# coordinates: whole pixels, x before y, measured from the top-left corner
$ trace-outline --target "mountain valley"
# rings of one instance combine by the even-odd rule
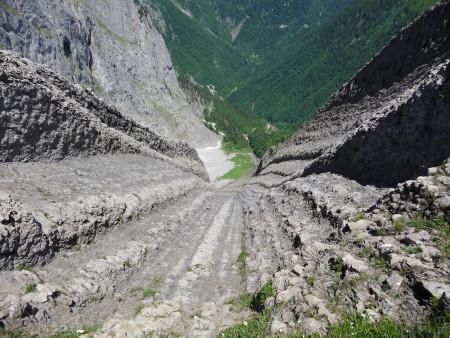
[[[303,1],[241,0],[0,0],[0,337],[16,338],[199,337],[249,338],[449,337],[450,328],[450,2],[426,0],[307,0]]]

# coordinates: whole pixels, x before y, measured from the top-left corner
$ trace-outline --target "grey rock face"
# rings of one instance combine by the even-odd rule
[[[184,172],[169,163],[143,155],[118,154],[68,159],[55,163],[12,163],[0,166],[0,232],[0,270],[17,268],[19,266],[31,267],[35,265],[48,263],[58,252],[70,249],[78,245],[90,243],[99,235],[122,224],[134,221],[143,215],[185,195],[191,191],[204,185],[203,181],[193,174]]]
[[[46,64],[72,82],[93,88],[97,94],[118,108],[123,114],[162,135],[191,142],[197,146],[217,143],[217,136],[207,129],[202,122],[203,107],[199,101],[189,100],[179,86],[164,40],[155,27],[149,13],[140,11],[138,5],[132,0],[114,0],[110,1],[94,0],[83,1],[67,0],[55,0],[19,1],[5,0],[0,8],[0,49],[10,49],[38,63]]]
[[[2,162],[20,161],[57,160],[72,156],[112,153],[143,153],[158,158],[163,158],[188,170],[195,172],[203,177],[208,177],[195,150],[183,142],[172,141],[159,136],[148,129],[124,117],[114,108],[104,103],[89,91],[73,85],[44,66],[37,65],[25,59],[18,58],[0,51],[1,72],[0,77],[0,89],[2,96],[2,107],[0,113],[0,145]]]
[[[450,101],[448,100],[450,68],[449,40],[450,32],[448,21],[450,8],[447,2],[431,10],[405,30],[384,49],[343,88],[317,115],[313,120],[300,129],[298,133],[285,143],[271,149],[262,159],[259,172],[267,172],[271,165],[294,160],[305,161],[298,173],[305,175],[323,172],[334,172],[356,180],[361,183],[382,186],[391,186],[415,176],[426,174],[427,168],[442,163],[450,152],[450,142],[448,130],[450,129]]]

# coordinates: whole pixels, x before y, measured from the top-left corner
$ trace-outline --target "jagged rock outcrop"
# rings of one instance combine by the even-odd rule
[[[297,174],[305,175],[330,171],[354,179],[363,184],[373,184],[379,186],[391,186],[412,177],[425,174],[427,168],[443,162],[450,152],[450,142],[448,130],[450,129],[450,101],[448,100],[450,68],[450,27],[448,19],[450,12],[449,3],[444,3],[427,12],[413,24],[404,30],[346,85],[331,100],[329,104],[319,111],[316,117],[304,126],[288,141],[270,150],[262,160],[259,172],[269,171],[271,165],[294,160],[303,160],[303,164],[297,167]]]
[[[0,269],[10,269],[20,264],[28,266],[47,262],[60,250],[94,239],[97,234],[119,224],[135,219],[138,214],[181,196],[202,184],[202,179],[207,181],[207,174],[196,152],[187,143],[165,139],[146,128],[124,117],[120,113],[87,90],[72,84],[46,67],[4,52],[0,52],[0,88],[1,98],[0,121],[0,170],[4,179],[0,185],[3,194],[0,200],[1,218]],[[85,182],[67,180],[66,176],[84,177]],[[85,184],[95,184],[97,189],[79,188]],[[107,185],[114,182],[118,184],[116,189],[108,190]],[[24,181],[29,182],[20,188],[28,193],[22,194],[17,190]],[[69,192],[76,190],[84,197]],[[122,176],[121,181],[117,182],[114,178]],[[102,168],[111,164],[113,169]],[[146,174],[139,172],[145,167]],[[15,176],[15,180],[11,183],[10,178]]]
[[[94,89],[97,94],[116,107],[126,116],[162,135],[190,142],[196,146],[217,144],[217,136],[207,129],[202,122],[203,106],[197,101],[188,99],[180,88],[164,40],[155,27],[151,13],[143,9],[133,0],[119,0],[107,1],[95,0],[83,1],[67,0],[49,1],[5,0],[0,7],[0,49],[10,49],[36,62],[48,65],[71,81]]]
[[[131,120],[124,117],[113,107],[106,104],[89,91],[73,85],[46,67],[45,67],[0,51],[0,88],[2,100],[0,136],[1,162],[23,161],[58,160],[73,156],[102,154],[119,152],[126,153],[143,153],[175,163],[206,178],[207,176],[195,150],[185,143],[166,139]]]

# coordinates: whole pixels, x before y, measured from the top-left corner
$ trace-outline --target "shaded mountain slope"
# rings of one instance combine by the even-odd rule
[[[260,172],[272,164],[292,160],[304,160],[305,174],[330,171],[342,174],[366,184],[391,185],[420,174],[428,167],[442,162],[448,155],[449,102],[446,97],[449,89],[449,27],[445,19],[449,14],[447,4],[427,13],[403,31],[345,86],[341,90],[317,115],[311,122],[305,124],[289,141],[270,150],[261,161]],[[298,168],[298,174],[302,173],[304,168]],[[371,163],[371,171],[366,170]],[[414,61],[404,63],[405,59]]]
[[[315,31],[304,37],[293,42],[285,53],[279,53],[280,57],[275,64],[269,66],[260,72],[246,84],[242,86],[230,97],[230,101],[240,109],[253,110],[266,119],[273,122],[282,122],[297,123],[306,121],[312,117],[315,112],[343,82],[348,81],[353,74],[368,61],[403,27],[419,15],[436,1],[429,1],[403,0],[394,2],[390,1],[367,0],[356,1]]]

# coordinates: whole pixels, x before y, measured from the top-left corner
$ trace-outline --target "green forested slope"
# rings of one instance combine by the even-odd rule
[[[192,17],[185,14],[170,0],[157,0],[156,2],[165,22],[165,28],[161,29],[167,45],[171,53],[172,59],[178,73],[187,78],[191,77],[202,86],[212,85],[223,95],[228,95],[235,86],[249,78],[252,71],[252,66],[245,56],[237,49],[233,47],[226,28],[213,18],[212,12],[208,11],[208,6],[203,6],[204,12],[198,5],[189,7],[182,7],[192,13]],[[182,1],[178,1],[181,6]]]
[[[253,109],[261,116],[270,121],[277,123],[282,122],[296,124],[310,119],[316,110],[327,101],[331,94],[335,91],[354,74],[367,62],[403,27],[419,15],[432,4],[438,2],[433,0],[358,0],[316,32],[299,41],[292,47],[293,51],[282,55],[277,64],[255,76],[245,85],[240,88],[230,99],[231,103],[243,110]]]
[[[331,94],[347,81],[387,43],[399,30],[439,0],[196,0],[135,0],[158,9],[163,19],[160,29],[170,50],[174,65],[184,85],[199,92],[207,102],[211,102],[213,109],[205,111],[205,118],[215,130],[226,133],[225,141],[240,147],[248,143],[246,138],[259,157],[269,146],[282,140],[295,130],[299,124],[311,118],[316,110],[327,101]],[[240,33],[233,43],[231,35],[242,22]],[[206,88],[213,85],[217,92],[213,94]],[[268,121],[272,123],[271,128],[266,128]]]

